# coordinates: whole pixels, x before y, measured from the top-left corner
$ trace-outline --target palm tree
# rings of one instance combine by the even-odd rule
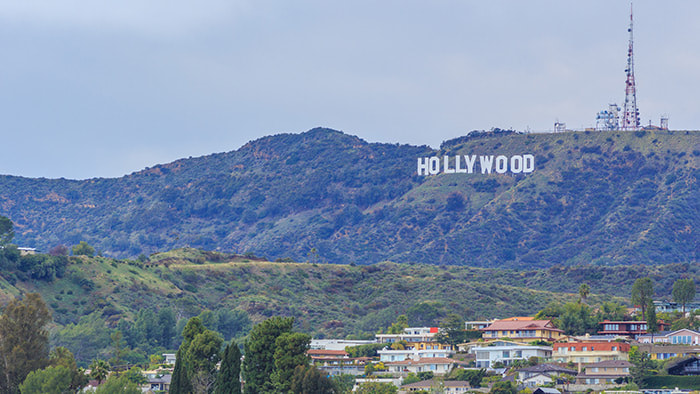
[[[90,372],[90,377],[98,381],[98,385],[105,380],[109,373],[110,367],[109,363],[103,360],[93,360],[89,367],[91,371]]]
[[[584,303],[590,293],[590,286],[585,283],[584,283],[580,285],[579,290],[579,294],[581,298],[581,299]]]

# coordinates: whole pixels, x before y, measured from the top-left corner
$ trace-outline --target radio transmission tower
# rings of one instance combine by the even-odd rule
[[[640,128],[639,112],[636,101],[636,89],[634,73],[633,42],[633,17],[632,6],[630,13],[629,38],[629,43],[626,74],[626,81],[625,98],[623,116],[621,128],[623,130],[639,130]]]

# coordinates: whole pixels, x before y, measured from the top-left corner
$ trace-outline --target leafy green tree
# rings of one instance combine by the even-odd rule
[[[173,340],[176,334],[176,318],[173,309],[169,307],[165,307],[160,309],[157,316],[158,332],[159,335],[158,342],[161,346],[167,349],[171,348]]]
[[[539,311],[534,317],[534,319],[539,320],[554,320],[559,318],[563,314],[564,310],[563,305],[556,301],[552,301],[547,304],[545,308]]]
[[[90,377],[98,381],[98,386],[108,376],[111,368],[108,362],[103,360],[93,360],[89,367],[90,369]]]
[[[652,299],[654,293],[652,280],[648,277],[637,279],[634,283],[631,292],[631,299],[632,303],[636,306],[640,306],[642,310],[642,318],[646,317],[646,307]]]
[[[183,344],[186,349],[193,339],[199,334],[205,331],[206,329],[198,317],[194,317],[189,319],[182,332],[183,341],[181,347],[181,349]]]
[[[573,302],[567,302],[564,306],[562,315],[555,321],[557,327],[565,331],[566,335],[582,335],[586,333],[593,333],[597,330],[598,322],[593,312],[592,308],[585,304]]]
[[[209,392],[213,387],[216,380],[217,371],[216,366],[221,358],[221,351],[223,340],[219,334],[210,330],[207,330],[195,336],[187,349],[186,358],[186,363],[188,375],[192,383],[193,390],[196,392]]]
[[[0,216],[0,246],[5,246],[11,242],[14,237],[14,232],[13,225],[12,221],[8,218],[4,216]]]
[[[217,378],[215,390],[215,394],[241,394],[241,389],[240,377],[241,369],[241,355],[240,350],[234,341],[226,346]]]
[[[71,349],[77,362],[84,365],[89,364],[92,360],[106,356],[102,351],[110,347],[110,331],[106,327],[100,311],[97,311],[80,318],[77,324],[67,324],[64,328],[53,333],[52,343],[56,346],[62,346]],[[90,338],[89,342],[84,338]]]
[[[627,312],[624,306],[614,302],[609,301],[605,301],[599,306],[597,319],[600,321],[607,320],[614,321],[618,321],[623,320]]]
[[[308,334],[292,332],[293,333],[283,333],[276,339],[274,357],[274,369],[271,375],[271,380],[277,391],[281,393],[288,392],[290,389],[291,380],[294,370],[298,366],[306,366],[310,362],[306,352],[308,350],[311,338]]]
[[[515,386],[509,381],[499,381],[494,383],[494,384],[489,392],[491,394],[516,394],[517,390]]]
[[[84,386],[88,383],[88,378],[85,374],[83,369],[78,367],[75,359],[72,353],[66,347],[57,347],[50,351],[49,362],[51,366],[62,366],[68,369],[71,373],[71,382],[69,388],[70,390],[75,391]]]
[[[333,381],[322,374],[315,366],[309,365],[298,365],[294,370],[289,384],[290,388],[288,392],[295,394],[332,394],[341,393],[336,388]]]
[[[395,394],[398,392],[398,388],[391,383],[369,382],[365,382],[360,384],[358,388],[355,392],[357,394]]]
[[[345,351],[350,355],[348,356],[352,358],[363,357],[374,357],[378,356],[377,351],[383,349],[387,345],[382,343],[371,343],[369,344],[345,347]]]
[[[142,392],[137,383],[130,380],[128,376],[123,374],[118,376],[113,374],[101,385],[96,389],[95,394],[141,394]]]
[[[402,382],[402,385],[406,385],[418,382],[422,381],[421,380],[415,373],[411,372],[409,372]]]
[[[458,344],[468,340],[463,318],[456,314],[452,313],[448,315],[440,326],[440,331],[435,336],[436,341],[443,344],[451,344],[454,350]]]
[[[645,383],[644,378],[649,375],[653,367],[653,363],[648,352],[640,352],[637,346],[633,346],[629,353],[629,360],[633,365],[630,369],[630,374],[634,383],[638,385],[639,388],[645,388]]]
[[[143,374],[143,370],[139,367],[133,367],[122,373],[128,380],[138,385],[142,385],[148,383],[148,378]]]
[[[60,365],[58,366],[51,366],[44,369],[36,370],[29,373],[24,381],[19,387],[21,394],[61,394],[76,390],[71,390],[72,372],[64,366]]]
[[[276,317],[272,317],[254,326],[245,343],[244,350],[245,357],[243,365],[243,373],[246,383],[245,388],[246,394],[252,394],[263,393],[266,386],[271,384],[271,377],[274,367],[274,357],[276,342],[277,338],[284,333],[288,333],[292,331],[293,323],[293,318]]]
[[[556,327],[563,330],[568,335],[581,335],[587,333],[592,333],[597,330],[598,320],[591,307],[585,304],[576,302],[569,302],[563,305],[553,302],[549,304],[534,317],[537,319],[552,320]]]
[[[686,304],[690,302],[694,299],[696,294],[696,290],[695,281],[692,279],[679,279],[673,283],[672,296],[674,301],[682,305],[682,311],[684,315],[685,313]]]
[[[38,293],[29,293],[21,300],[16,298],[9,302],[0,317],[0,393],[17,393],[19,386],[25,379],[30,372],[47,366],[49,359],[49,342],[48,333],[45,327],[52,319],[46,305]]]
[[[350,374],[342,374],[338,375],[331,376],[332,383],[333,381],[334,389],[336,394],[348,394],[352,393],[352,389],[353,389],[355,381],[355,376]]]
[[[399,334],[403,333],[404,329],[408,327],[408,321],[407,316],[402,314],[397,317],[397,321],[390,326],[387,330],[387,333],[392,334]]]
[[[476,388],[480,387],[482,381],[486,374],[485,369],[473,370],[470,369],[456,368],[448,375],[448,380],[453,380],[468,381],[472,388]]]
[[[198,392],[203,390],[207,392],[213,387],[216,376],[216,365],[220,359],[220,350],[224,340],[215,332],[205,328],[199,317],[193,317],[186,324],[182,331],[183,341],[176,355],[176,361],[172,377],[170,392],[176,394],[188,394],[193,391]]]
[[[121,331],[116,330],[110,335],[111,343],[113,351],[113,356],[110,361],[113,365],[117,366],[121,366],[124,353],[125,353],[124,344]]]
[[[647,330],[646,331],[652,335],[652,343],[653,341],[653,334],[659,332],[659,328],[658,323],[656,312],[653,302],[650,301],[647,305],[647,313],[645,317],[646,319]]]
[[[71,249],[73,255],[77,256],[84,255],[82,256],[94,257],[95,253],[95,249],[91,246],[85,241],[80,241],[79,245],[74,245]]]

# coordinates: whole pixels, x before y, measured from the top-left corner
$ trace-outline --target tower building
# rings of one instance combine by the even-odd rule
[[[621,128],[623,130],[640,130],[640,121],[639,112],[636,101],[636,89],[634,71],[633,40],[633,17],[632,6],[631,8],[630,14],[629,37],[629,43],[627,60],[626,77],[625,100],[623,110],[623,114]]]

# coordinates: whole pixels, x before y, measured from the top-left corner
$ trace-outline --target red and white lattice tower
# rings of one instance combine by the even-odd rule
[[[629,44],[627,61],[626,78],[625,100],[624,104],[623,117],[621,127],[622,130],[639,130],[640,126],[639,109],[638,111],[636,100],[636,89],[634,73],[633,42],[633,13],[631,7],[630,17],[629,34]]]

